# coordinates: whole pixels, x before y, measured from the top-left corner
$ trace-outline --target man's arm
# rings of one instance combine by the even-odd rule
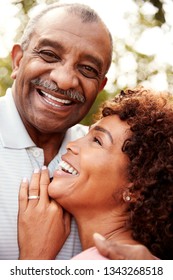
[[[120,244],[116,242],[113,240],[106,240],[104,237],[97,233],[95,233],[94,236],[95,245],[98,250],[100,254],[109,259],[114,260],[156,260],[157,258],[151,254],[151,252],[144,246],[139,244],[139,245]]]

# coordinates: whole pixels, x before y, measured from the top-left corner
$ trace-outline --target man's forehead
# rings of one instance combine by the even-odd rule
[[[88,35],[89,34],[89,30],[91,30],[90,24],[97,24],[88,22],[87,23],[83,23],[81,18],[77,15],[70,13],[65,10],[61,8],[62,9],[57,9],[54,11],[50,11],[40,18],[38,22],[37,23],[35,30],[38,34],[53,32],[61,32],[61,30],[64,34],[65,32],[79,37],[82,37],[82,33],[87,30]]]
[[[48,28],[49,24],[53,24],[52,23],[58,24],[63,27],[63,25],[67,22],[74,20],[82,21],[80,17],[80,16],[77,15],[73,13],[71,13],[66,9],[64,7],[60,7],[60,8],[53,9],[44,14],[39,20],[37,24],[41,26],[45,24],[46,22],[47,26]]]

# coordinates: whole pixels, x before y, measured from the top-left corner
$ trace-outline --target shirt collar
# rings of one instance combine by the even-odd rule
[[[7,148],[11,148],[20,149],[36,146],[30,137],[22,121],[15,105],[15,104],[11,90],[12,89],[8,89],[5,96],[1,97],[0,100],[0,138],[3,146]]]

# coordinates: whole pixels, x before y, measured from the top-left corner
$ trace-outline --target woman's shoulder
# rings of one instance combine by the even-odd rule
[[[108,259],[101,255],[98,251],[96,247],[92,247],[88,249],[83,251],[79,254],[73,257],[72,260],[108,260]]]

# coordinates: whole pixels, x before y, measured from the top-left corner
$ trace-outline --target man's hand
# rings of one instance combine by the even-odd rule
[[[49,181],[48,169],[44,167],[40,174],[39,170],[35,170],[30,183],[25,178],[21,183],[19,195],[18,231],[19,259],[30,259],[34,260],[49,259],[54,259],[64,243],[70,232],[70,215],[62,209],[62,207],[48,197],[48,187],[50,180]],[[39,196],[39,199],[28,199],[28,196]]]
[[[153,256],[150,252],[145,246],[138,244],[137,245],[121,244],[118,243],[113,240],[106,240],[104,237],[99,234],[95,233],[94,235],[95,245],[98,250],[100,254],[109,259],[114,260],[156,260],[157,258]]]

